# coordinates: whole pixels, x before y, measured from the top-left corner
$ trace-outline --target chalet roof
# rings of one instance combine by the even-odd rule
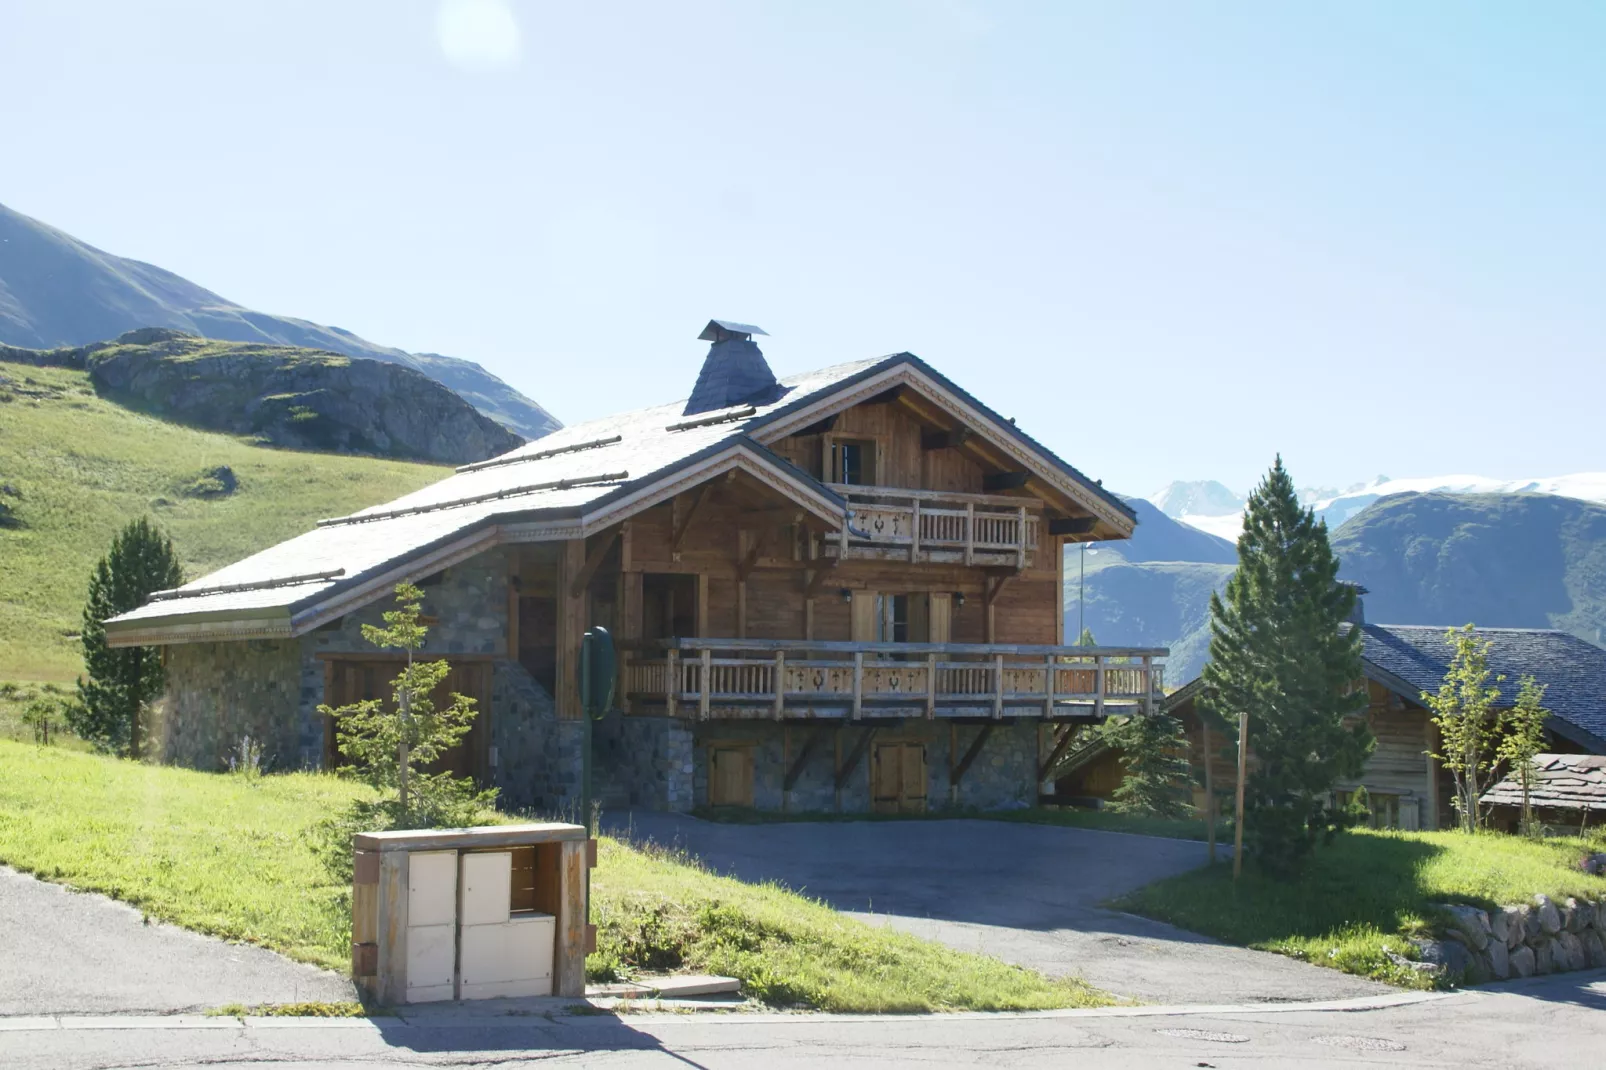
[[[1606,752],[1606,651],[1560,630],[1479,628],[1476,636],[1490,642],[1489,665],[1492,673],[1507,677],[1502,687],[1502,705],[1515,698],[1518,677],[1528,674],[1547,687],[1543,705],[1553,714],[1547,726],[1557,734],[1591,750]],[[1419,702],[1421,691],[1436,692],[1442,683],[1454,650],[1445,640],[1447,627],[1368,624],[1363,625],[1363,670],[1367,676],[1413,702]],[[1168,712],[1197,698],[1204,688],[1202,675],[1166,698],[1164,707]]]
[[[1478,628],[1475,635],[1491,644],[1488,659],[1491,673],[1505,676],[1500,704],[1507,705],[1515,698],[1518,677],[1529,674],[1546,687],[1544,705],[1553,715],[1548,728],[1590,749],[1606,751],[1606,651],[1562,630]],[[1415,701],[1422,691],[1436,692],[1442,683],[1454,650],[1445,638],[1448,628],[1436,626],[1364,624],[1363,657],[1377,681]]]
[[[766,449],[759,434],[789,433],[793,422],[810,420],[819,406],[915,381],[951,395],[955,405],[974,410],[1000,442],[1075,488],[1092,511],[1130,532],[1133,510],[913,355],[901,354],[837,365],[779,381],[781,395],[763,404],[740,405],[686,417],[684,401],[652,407],[564,428],[490,461],[464,466],[446,479],[385,504],[319,523],[316,528],[180,587],[178,597],[163,597],[108,621],[108,638],[118,644],[297,635],[387,592],[403,579],[432,572],[487,549],[509,534],[521,541],[582,537],[722,472],[742,469],[778,485],[826,520],[839,522],[846,505],[834,491]]]
[[[1533,807],[1551,809],[1606,811],[1606,756],[1583,754],[1539,754],[1534,759],[1535,776],[1530,788],[1530,798]],[[1522,806],[1522,791],[1520,781],[1514,771],[1481,796],[1481,801],[1487,804]]]

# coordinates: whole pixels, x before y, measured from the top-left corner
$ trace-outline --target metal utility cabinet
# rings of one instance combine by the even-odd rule
[[[358,834],[354,840],[352,973],[365,998],[383,1005],[514,996],[584,996],[584,956],[594,948],[595,930],[588,923],[587,868],[596,864],[596,845],[580,824],[542,823],[443,830],[395,831]]]

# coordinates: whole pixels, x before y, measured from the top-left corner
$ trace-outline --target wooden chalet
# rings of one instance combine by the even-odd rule
[[[1357,625],[1363,629],[1362,665],[1369,702],[1364,716],[1377,742],[1360,778],[1338,784],[1336,801],[1345,802],[1358,787],[1365,786],[1375,827],[1418,829],[1454,827],[1451,775],[1429,756],[1438,748],[1437,733],[1421,695],[1439,690],[1453,654],[1444,627],[1367,624],[1357,598]],[[1503,675],[1501,705],[1515,699],[1517,678],[1528,673],[1547,686],[1547,747],[1561,754],[1546,756],[1562,763],[1564,755],[1606,754],[1606,651],[1560,630],[1477,628],[1477,637],[1490,642],[1489,662],[1492,674]],[[1199,677],[1165,698],[1162,709],[1181,720],[1190,743],[1196,807],[1205,807],[1205,764],[1208,755],[1211,783],[1219,805],[1230,800],[1236,784],[1235,729],[1205,716],[1196,704],[1204,685]],[[1120,754],[1092,739],[1059,764],[1059,794],[1086,799],[1107,798],[1121,780]],[[1254,726],[1250,727],[1251,762],[1253,759]],[[1495,801],[1509,803],[1509,791]]]
[[[153,733],[166,759],[215,768],[243,734],[268,741],[278,766],[318,766],[334,760],[332,729],[315,707],[386,695],[396,657],[361,642],[360,624],[377,621],[398,581],[421,583],[431,630],[425,655],[446,657],[454,668],[446,686],[477,699],[481,721],[450,765],[499,787],[509,804],[557,810],[573,803],[580,775],[576,664],[582,632],[606,625],[622,647],[618,710],[596,727],[596,768],[609,802],[648,807],[903,808],[952,803],[985,807],[1029,804],[1077,724],[1152,706],[1161,692],[1163,651],[1066,647],[1061,604],[1065,542],[1129,538],[1135,517],[1126,505],[919,359],[904,352],[777,381],[746,324],[712,320],[700,337],[711,344],[689,400],[570,427],[385,505],[321,522],[314,530],[180,588],[107,623],[112,644],[165,646],[170,688]]]

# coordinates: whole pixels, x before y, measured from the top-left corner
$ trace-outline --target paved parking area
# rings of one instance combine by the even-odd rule
[[[1098,904],[1151,881],[1205,864],[1206,849],[1203,843],[1052,826],[976,820],[804,822],[757,825],[720,824],[672,814],[627,811],[609,819],[612,830],[683,847],[719,871],[750,881],[775,880],[867,920],[1061,976],[1077,975],[1102,989],[1149,1003],[1240,1003],[1347,998],[1393,991],[1387,986],[1271,954],[1229,946],[1167,925],[1105,909]]]
[[[97,894],[78,893],[0,866],[0,1017],[45,1014],[160,1013],[207,1008],[228,1003],[289,1002],[354,999],[351,982],[330,972],[294,962],[255,946],[233,944],[156,922],[147,923],[139,910]]]

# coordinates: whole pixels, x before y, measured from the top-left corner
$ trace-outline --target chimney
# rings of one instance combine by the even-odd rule
[[[780,396],[781,390],[759,347],[751,338],[755,334],[767,336],[767,332],[756,326],[729,321],[711,320],[698,338],[712,343],[683,414],[688,416],[743,404],[765,404]]]
[[[1346,621],[1357,627],[1364,627],[1365,623],[1364,605],[1363,596],[1370,591],[1359,583],[1340,581],[1354,590],[1355,594],[1354,605]]]

